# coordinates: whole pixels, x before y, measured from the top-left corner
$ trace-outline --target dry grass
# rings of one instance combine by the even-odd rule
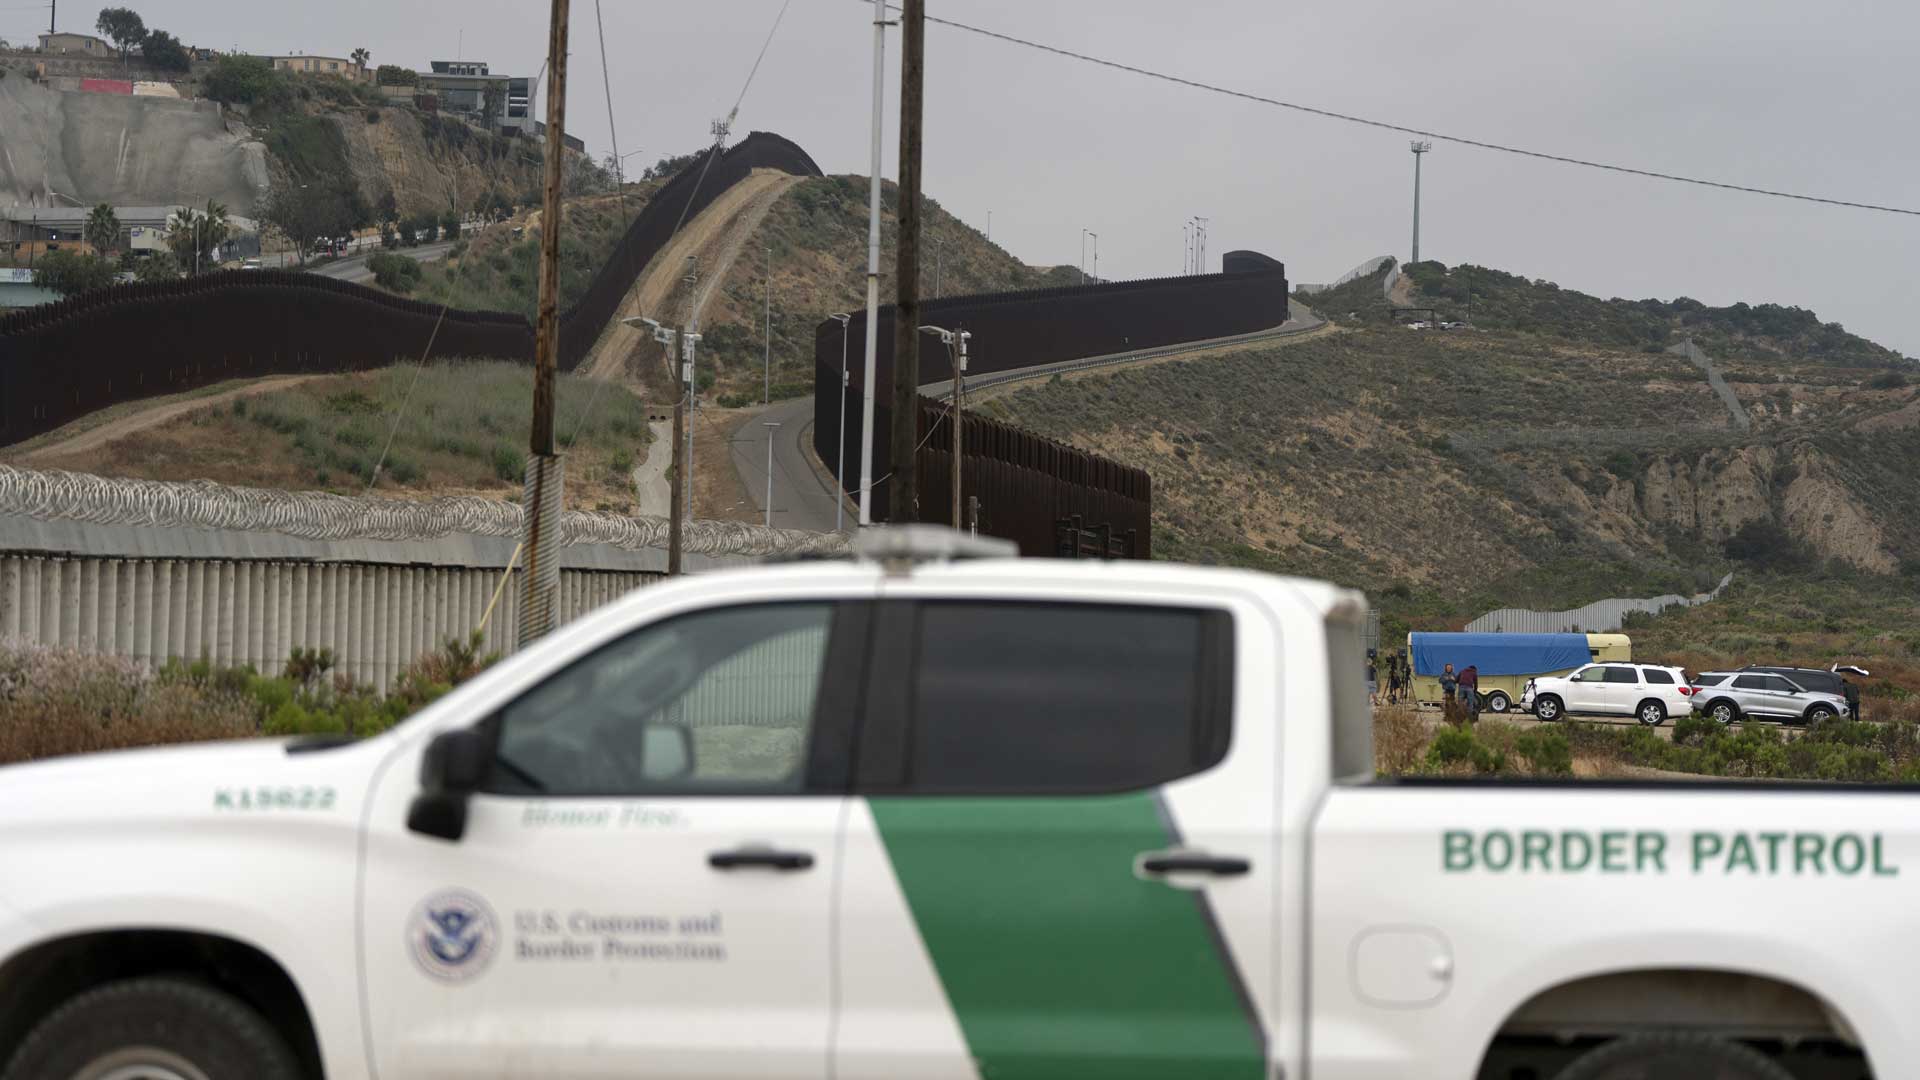
[[[0,648],[0,764],[73,754],[158,745],[244,738],[258,733],[253,707],[242,696],[185,685],[160,683],[131,660],[33,648]]]
[[[1376,771],[1384,775],[1403,775],[1417,771],[1424,758],[1431,735],[1430,724],[1412,706],[1389,706],[1374,710],[1374,747]]]

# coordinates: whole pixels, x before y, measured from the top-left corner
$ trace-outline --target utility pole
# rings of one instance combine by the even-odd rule
[[[1432,144],[1426,141],[1415,141],[1410,144],[1415,164],[1415,175],[1412,238],[1412,253],[1411,264],[1420,262],[1419,245],[1419,225],[1421,174],[1421,156],[1431,150]]]
[[[687,487],[684,461],[675,461],[670,495],[668,576],[680,576],[683,572],[684,532],[683,514]],[[673,415],[673,446],[677,451],[686,434],[686,396],[684,392],[675,399]]]
[[[918,274],[923,106],[925,0],[904,0],[901,24],[903,33],[901,121],[899,158],[898,237],[896,263],[897,288],[894,353],[890,521],[898,526],[918,520],[917,434],[919,413],[919,285]]]
[[[864,527],[871,523],[871,501],[873,450],[875,443],[875,383],[876,379],[881,235],[880,223],[884,86],[884,55],[885,29],[889,24],[886,15],[886,0],[874,0],[874,56],[867,266],[867,297],[864,356],[862,455],[860,479],[859,524]]]
[[[57,0],[50,0],[50,15],[49,34],[57,33]]]
[[[773,498],[773,470],[774,442],[777,437],[777,430],[782,425],[778,422],[764,422],[763,426],[768,429],[767,472],[765,519],[765,527],[772,528]]]
[[[763,338],[763,359],[765,388],[763,404],[770,405],[770,375],[771,293],[772,259],[771,245],[766,247],[767,263],[767,271],[765,299],[765,326]]]
[[[519,644],[523,646],[551,631],[554,624],[559,581],[558,547],[563,504],[563,462],[555,451],[553,415],[559,334],[558,301],[564,155],[565,90],[570,0],[552,0],[549,43],[550,93],[548,101],[541,239],[532,424],[523,498],[525,563],[519,621]]]
[[[1093,241],[1093,269],[1092,274],[1093,280],[1097,283],[1099,282],[1098,271],[1098,250],[1099,234],[1094,232],[1088,232]]]

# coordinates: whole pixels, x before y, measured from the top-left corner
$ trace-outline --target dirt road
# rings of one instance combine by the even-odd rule
[[[295,386],[313,379],[330,377],[324,374],[268,377],[213,394],[179,397],[154,403],[145,403],[134,411],[64,436],[59,432],[52,433],[50,441],[12,457],[19,463],[41,463],[90,451],[131,434],[157,426],[179,417],[236,399],[256,396]],[[86,424],[84,419],[75,424]]]

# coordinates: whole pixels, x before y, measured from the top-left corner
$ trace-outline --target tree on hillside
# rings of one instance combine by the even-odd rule
[[[374,222],[374,212],[349,175],[335,174],[314,180],[304,185],[284,184],[274,187],[260,210],[261,220],[289,240],[303,259],[310,253],[319,238],[345,236]]]
[[[380,86],[418,86],[418,74],[412,70],[396,65],[382,64],[375,71],[375,81]]]
[[[97,31],[113,42],[125,59],[131,48],[144,42],[147,36],[147,30],[142,17],[129,8],[110,7],[100,10],[96,24]]]
[[[142,46],[143,56],[147,63],[163,70],[186,73],[191,67],[191,57],[184,45],[174,35],[162,30],[154,30],[146,35]]]
[[[358,72],[363,78],[372,53],[363,46],[350,52],[350,58],[356,66]]]
[[[234,54],[221,57],[203,81],[203,92],[206,97],[228,104],[265,105],[271,107],[283,105],[291,100],[292,92],[284,76],[274,70],[270,62],[256,57]]]
[[[681,155],[672,155],[662,158],[648,168],[643,175],[643,179],[666,179],[677,173],[696,160],[700,152]]]
[[[215,248],[227,239],[229,231],[226,207],[210,199],[204,211],[188,208],[177,212],[169,219],[167,241],[169,247],[186,271],[194,275],[214,268],[213,252]]]
[[[112,264],[105,259],[66,250],[49,252],[37,261],[33,270],[33,279],[36,286],[54,291],[64,297],[106,287],[114,283],[116,273]]]
[[[93,249],[96,254],[103,256],[117,245],[121,226],[112,206],[106,203],[101,203],[93,208],[83,228],[83,238]]]

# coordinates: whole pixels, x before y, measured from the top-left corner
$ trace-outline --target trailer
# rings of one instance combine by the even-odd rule
[[[1506,713],[1519,701],[1527,681],[1535,676],[1564,674],[1589,663],[1600,661],[1631,662],[1631,640],[1623,634],[1535,633],[1414,633],[1409,634],[1408,653],[1411,662],[1413,699],[1416,705],[1438,707],[1443,703],[1439,677],[1446,664],[1452,664],[1456,673],[1471,665],[1478,667],[1479,691],[1489,712]]]

